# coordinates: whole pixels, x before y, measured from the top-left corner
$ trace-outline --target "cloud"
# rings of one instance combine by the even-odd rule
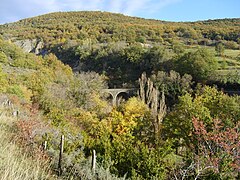
[[[155,13],[160,10],[160,9],[172,4],[182,1],[183,0],[109,0],[108,7],[108,11],[121,13],[129,15],[136,15],[141,13],[150,14]]]
[[[0,13],[0,24],[5,23],[11,21],[15,21],[20,19],[34,16],[51,12],[62,11],[73,11],[94,10],[107,11],[121,13],[129,15],[138,16],[138,14],[145,14],[150,15],[148,14],[154,13],[165,7],[169,5],[177,2],[182,0],[1,0],[0,3],[1,10]]]
[[[59,11],[60,6],[58,5],[57,0],[45,0],[47,1],[43,3],[42,1],[36,0],[1,0],[0,3],[1,10],[0,13],[0,23],[3,23],[15,21],[20,19],[34,16],[46,13],[57,11]]]
[[[109,4],[107,8],[109,10],[107,11],[116,12],[121,12],[123,8],[123,1],[121,0],[109,0]]]
[[[178,3],[179,2],[183,0],[161,0],[157,2],[155,3],[157,4],[153,4],[149,5],[152,7],[148,7],[152,10],[149,12],[156,12],[163,8],[172,4]]]
[[[138,11],[140,11],[146,8],[151,1],[149,0],[140,0],[142,1],[136,0],[130,0],[132,1],[128,1],[127,4],[126,9],[122,12],[125,14],[132,15]]]

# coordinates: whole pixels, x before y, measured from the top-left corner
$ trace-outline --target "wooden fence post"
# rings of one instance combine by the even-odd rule
[[[47,147],[47,141],[44,141],[43,150],[46,151]]]
[[[62,159],[64,144],[64,135],[62,135],[61,138],[60,147],[59,158],[59,162],[58,166],[59,170],[59,176],[63,175],[62,174]]]
[[[94,149],[92,152],[92,169],[93,173],[95,173],[96,165],[96,152]]]

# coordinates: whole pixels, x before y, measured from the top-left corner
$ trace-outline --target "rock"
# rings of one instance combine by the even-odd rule
[[[17,46],[21,47],[24,51],[29,53],[31,52],[37,55],[42,54],[43,51],[44,53],[43,47],[44,49],[44,44],[43,42],[36,39],[30,40],[31,39],[27,39],[25,40],[18,40],[14,42]]]
[[[14,42],[17,46],[21,47],[24,51],[29,53],[30,52],[35,48],[36,44],[36,39],[32,40],[26,39],[28,40],[19,40]]]
[[[43,42],[39,41],[40,42],[37,42],[33,53],[37,54],[41,54],[42,50],[43,50],[44,46]]]
[[[140,43],[142,47],[147,48],[152,48],[154,46],[150,45],[152,44]]]

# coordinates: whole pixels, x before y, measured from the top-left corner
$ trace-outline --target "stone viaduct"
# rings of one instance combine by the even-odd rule
[[[129,97],[137,93],[138,89],[136,88],[120,88],[122,89],[118,88],[120,89],[103,89],[103,92],[106,93],[110,94],[112,98],[112,104],[113,106],[117,106],[118,104],[118,99],[120,94],[124,94],[128,97]]]

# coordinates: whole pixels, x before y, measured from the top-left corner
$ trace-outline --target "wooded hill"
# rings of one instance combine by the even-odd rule
[[[9,39],[27,51],[43,55],[49,53],[53,53],[66,64],[68,64],[77,71],[94,71],[107,76],[111,87],[116,86],[123,86],[123,84],[131,84],[126,86],[132,86],[138,78],[142,72],[146,71],[149,75],[160,70],[168,71],[173,70],[180,71],[184,74],[190,72],[179,70],[174,63],[179,55],[185,52],[194,52],[197,48],[202,47],[207,48],[217,59],[220,66],[215,68],[219,70],[215,72],[213,76],[207,78],[212,81],[229,82],[234,83],[239,81],[238,76],[239,61],[240,25],[240,19],[225,19],[190,22],[169,22],[157,20],[152,20],[134,17],[126,16],[119,14],[104,12],[84,12],[58,12],[21,20],[15,23],[4,24],[0,26],[0,33],[4,39]],[[213,49],[218,45],[221,45],[217,52]],[[194,77],[195,81],[199,79]],[[224,49],[232,49],[224,51]]]
[[[15,37],[18,39],[31,39],[40,38],[45,42],[47,46],[62,43],[69,39],[79,41],[90,37],[92,41],[100,43],[122,41],[133,42],[137,41],[138,42],[149,41],[154,42],[167,43],[170,39],[175,40],[182,39],[180,40],[189,39],[197,41],[192,43],[201,43],[205,40],[216,40],[238,41],[240,30],[240,19],[223,19],[193,22],[183,23],[169,22],[157,20],[152,20],[134,17],[126,16],[119,14],[104,12],[58,12],[21,20],[15,23],[5,24],[0,27],[2,35],[8,37]]]
[[[239,19],[212,20],[200,22],[179,23],[158,21],[124,16],[119,14],[96,12],[71,12],[67,13],[55,13],[27,19],[14,23],[2,25],[0,39],[0,106],[0,131],[8,133],[9,137],[6,142],[15,143],[31,158],[40,160],[36,167],[44,170],[38,173],[30,173],[31,177],[55,179],[176,179],[240,179],[239,159],[240,149],[239,121],[240,117],[240,99],[238,95],[230,96],[219,90],[205,84],[216,85],[225,84],[228,88],[230,84],[238,88],[240,83],[239,68]],[[104,90],[108,88],[107,83],[110,87],[135,86],[139,88],[138,95],[134,97],[122,99],[118,96],[117,100],[119,106],[112,106]],[[97,154],[97,162],[96,169],[92,172],[89,157],[94,149]],[[59,142],[63,134],[65,138],[62,157],[59,162]],[[7,172],[5,168],[1,168],[0,178],[14,179]],[[5,167],[9,154],[4,153],[0,163],[0,167]],[[13,174],[21,174],[21,166],[17,166],[18,172],[12,170]],[[75,74],[68,65],[62,63],[58,58],[73,66]],[[28,51],[23,52],[16,44]],[[33,167],[28,163],[23,167]]]

